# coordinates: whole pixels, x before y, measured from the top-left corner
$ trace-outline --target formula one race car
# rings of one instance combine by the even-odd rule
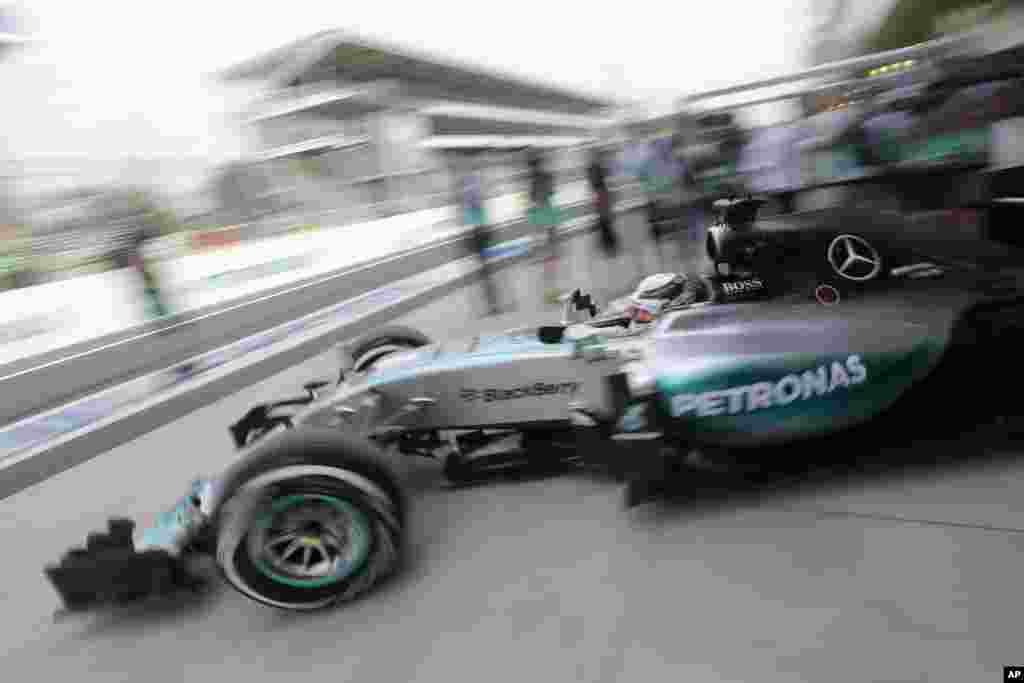
[[[642,327],[594,326],[594,305],[579,293],[566,302],[569,315],[561,322],[435,344],[413,328],[393,327],[378,330],[342,347],[342,375],[332,389],[326,381],[308,384],[306,397],[255,408],[230,428],[240,454],[236,462],[214,479],[198,483],[134,543],[125,538],[124,524],[70,552],[46,573],[68,606],[83,609],[105,602],[135,599],[148,586],[161,593],[193,579],[185,567],[190,556],[212,554],[228,584],[252,599],[285,610],[311,610],[354,598],[399,568],[412,503],[406,470],[410,456],[438,458],[448,479],[459,484],[486,480],[503,471],[553,473],[579,467],[597,469],[627,482],[628,503],[637,503],[696,479],[702,459],[719,454],[770,469],[806,450],[831,456],[849,447],[871,450],[886,440],[955,426],[1017,407],[1017,347],[1024,338],[1024,283],[1015,271],[982,273],[959,272],[937,281],[913,281],[836,306],[774,301],[681,307]]]

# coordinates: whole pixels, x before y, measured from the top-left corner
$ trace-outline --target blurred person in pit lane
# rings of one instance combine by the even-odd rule
[[[705,261],[706,230],[712,221],[713,214],[706,210],[704,196],[691,164],[686,155],[685,140],[679,132],[671,138],[672,154],[676,169],[678,188],[677,200],[680,205],[680,225],[676,235],[683,270],[701,271]]]
[[[152,201],[140,192],[134,192],[119,199],[127,204],[124,208],[128,213],[121,217],[127,225],[127,233],[124,246],[119,255],[122,267],[131,268],[138,277],[145,314],[148,320],[153,321],[168,317],[172,312],[166,290],[162,285],[154,260],[147,256],[147,247],[165,233],[165,218]]]
[[[795,199],[796,191],[800,186],[801,163],[799,142],[802,138],[802,129],[798,122],[767,127],[755,132],[741,150],[737,168],[749,191],[755,194],[773,198],[778,214],[791,214],[796,210]]]
[[[545,301],[550,304],[557,303],[560,295],[558,284],[558,273],[560,265],[560,255],[556,239],[559,221],[558,210],[555,204],[554,176],[547,168],[543,154],[538,148],[529,149],[527,158],[529,187],[529,199],[528,220],[536,233],[541,233],[546,243],[544,264]]]
[[[619,238],[614,228],[612,200],[608,182],[609,170],[608,154],[602,147],[594,147],[590,152],[590,157],[587,169],[588,182],[593,195],[595,210],[597,217],[597,230],[602,250],[608,258],[616,256],[619,251]]]
[[[484,161],[481,155],[470,153],[463,158],[463,168],[461,174],[461,203],[463,224],[471,228],[472,253],[477,257],[481,268],[482,282],[488,315],[497,315],[503,312],[499,300],[498,290],[494,272],[486,254],[489,243],[489,234],[486,210],[486,196],[484,187],[483,170]]]
[[[160,287],[159,278],[155,270],[154,265],[146,256],[146,246],[160,235],[150,226],[141,226],[132,232],[130,257],[132,266],[140,278],[142,286],[142,296],[148,317],[152,320],[160,319],[170,315],[170,310],[163,292]]]
[[[647,158],[640,169],[640,179],[645,188],[648,204],[648,222],[659,271],[673,270],[672,264],[680,264],[687,260],[687,248],[685,241],[689,221],[688,206],[685,199],[687,174],[685,164],[677,155],[673,141],[669,136],[663,136],[649,143]]]
[[[608,151],[599,145],[590,150],[590,157],[587,169],[587,177],[593,197],[595,212],[597,219],[597,234],[600,251],[604,257],[603,264],[605,272],[592,274],[592,284],[601,300],[607,300],[612,294],[607,284],[614,280],[607,271],[613,264],[617,264],[621,249],[620,239],[614,225],[613,199],[609,186],[610,164]]]
[[[122,209],[131,213],[119,216],[128,225],[126,239],[115,260],[118,265],[133,270],[138,280],[141,297],[147,319],[151,322],[165,320],[173,315],[169,293],[160,278],[156,260],[148,252],[155,241],[174,229],[173,218],[162,210],[142,192],[134,192],[126,196],[119,197]],[[164,324],[155,331],[160,336],[171,334],[192,324],[187,322],[176,324]],[[194,365],[190,360],[172,368],[172,376],[184,377],[193,371]]]
[[[656,158],[656,148],[653,140],[645,143],[637,143],[631,155],[631,163],[635,176],[642,186],[645,199],[645,208],[650,238],[656,254],[658,270],[664,270],[661,258],[661,213],[656,191],[660,181]]]

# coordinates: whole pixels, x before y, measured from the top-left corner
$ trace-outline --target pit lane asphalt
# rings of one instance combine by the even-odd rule
[[[623,512],[617,485],[583,475],[450,491],[442,489],[436,464],[415,460],[416,476],[428,491],[414,509],[410,566],[402,576],[355,604],[314,615],[281,615],[222,588],[202,601],[53,624],[50,617],[57,598],[41,575],[42,566],[114,515],[133,515],[144,521],[184,492],[190,476],[216,471],[233,458],[226,426],[255,402],[295,393],[304,381],[333,375],[336,358],[325,353],[0,502],[0,527],[7,557],[3,579],[3,662],[5,670],[48,680],[104,681],[276,680],[293,675],[351,681],[740,681],[995,681],[1004,664],[1018,664],[1023,600],[1017,579],[1024,538],[1023,470],[1013,457],[978,457],[951,467],[890,472],[879,478],[849,478],[751,499]],[[519,312],[478,322],[479,292],[460,291],[402,319],[439,339],[537,321],[542,279],[539,265],[502,272],[503,292],[516,292]],[[583,258],[584,240],[575,240],[574,263],[605,273],[602,263]],[[606,281],[627,282],[631,273],[622,263]]]

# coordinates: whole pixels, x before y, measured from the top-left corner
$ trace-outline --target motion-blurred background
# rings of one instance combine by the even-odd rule
[[[541,149],[558,190],[589,197],[587,168],[594,144],[608,152],[607,171],[618,193],[634,192],[663,207],[678,233],[697,240],[711,200],[738,191],[776,196],[779,211],[803,211],[866,202],[930,219],[937,230],[954,230],[1015,243],[1017,184],[1024,156],[1023,11],[1018,3],[939,0],[782,0],[760,3],[586,5],[522,2],[497,8],[468,2],[345,6],[310,3],[73,3],[45,1],[0,6],[0,73],[6,95],[0,108],[0,287],[11,291],[118,269],[137,269],[145,283],[148,317],[166,316],[185,305],[160,289],[179,287],[146,264],[216,251],[288,233],[349,226],[351,250],[383,239],[379,220],[413,215],[412,233],[460,225],[462,156],[474,153],[493,222],[525,212],[530,204],[527,153]],[[25,325],[25,312],[0,317],[3,325]]]

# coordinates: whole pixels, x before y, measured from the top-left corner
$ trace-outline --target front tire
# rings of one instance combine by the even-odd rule
[[[398,569],[403,541],[404,521],[404,499],[396,475],[373,444],[342,435],[311,430],[293,430],[267,440],[225,480],[223,502],[218,511],[217,562],[226,581],[240,593],[262,604],[292,611],[313,610],[352,600],[362,595]]]

